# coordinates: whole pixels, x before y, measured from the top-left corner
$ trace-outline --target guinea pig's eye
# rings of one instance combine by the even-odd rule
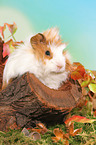
[[[50,56],[50,51],[47,50],[45,53],[46,55]]]

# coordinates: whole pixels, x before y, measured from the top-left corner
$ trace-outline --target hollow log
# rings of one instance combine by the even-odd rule
[[[69,112],[75,107],[77,106],[79,102],[82,97],[82,91],[80,86],[78,82],[71,79],[71,78],[65,83],[57,90],[51,89],[47,87],[38,80],[34,75],[29,73],[26,73],[20,77],[15,78],[5,89],[0,92],[0,130],[7,130],[8,128],[15,129],[13,128],[24,127],[34,127],[38,121],[48,124],[58,123],[62,123],[63,121],[64,115]]]

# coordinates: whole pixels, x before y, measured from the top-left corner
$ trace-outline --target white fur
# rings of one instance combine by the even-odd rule
[[[9,57],[5,66],[4,72],[3,75],[3,82],[4,82],[8,83],[11,78],[16,78],[14,77],[21,76],[23,74],[27,72],[32,73],[39,79],[42,83],[50,88],[54,89],[58,89],[64,80],[64,83],[68,77],[68,73],[70,73],[65,70],[65,66],[66,64],[64,55],[62,55],[63,50],[66,46],[65,44],[59,45],[61,46],[57,46],[54,44],[49,44],[49,48],[50,47],[53,54],[53,58],[49,60],[50,59],[46,59],[45,61],[45,65],[41,60],[37,60],[34,54],[30,53],[33,48],[32,47],[29,40],[27,42],[15,50]],[[59,65],[63,67],[60,70],[57,66]]]

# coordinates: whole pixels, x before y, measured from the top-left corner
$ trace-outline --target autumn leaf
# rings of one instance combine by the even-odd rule
[[[12,44],[14,47],[18,46],[24,43],[23,41],[17,42],[19,41],[14,42],[13,40]]]
[[[89,119],[85,117],[81,116],[73,115],[73,116],[65,121],[65,123],[66,125],[71,123],[72,122],[86,123],[94,123],[92,122],[96,121],[96,119]]]
[[[90,80],[85,80],[87,81],[83,81],[81,84],[81,87],[87,87],[90,82]]]
[[[74,71],[71,72],[71,78],[74,80],[82,79],[83,78],[85,73],[85,69],[83,65],[82,64],[78,62],[74,62],[73,64],[74,68]]]
[[[96,93],[96,84],[94,83],[90,83],[88,86],[91,92],[92,91],[94,93]]]
[[[5,23],[8,27],[9,30],[12,35],[14,35],[17,30],[17,26],[15,22],[12,24]]]
[[[89,87],[87,86],[91,83],[96,83],[95,77],[92,73],[92,72],[87,70],[85,74],[84,75],[84,80],[81,84],[81,87]]]
[[[70,136],[74,136],[81,132],[82,132],[82,128],[76,129],[74,131],[74,123],[72,122],[69,126],[69,134]]]
[[[94,117],[96,117],[96,110],[92,113],[94,113]]]
[[[36,128],[33,128],[32,131],[37,132],[43,134],[45,134],[48,130],[44,125],[43,123],[38,123],[37,125],[36,123]]]
[[[8,55],[13,52],[16,47],[17,46],[24,43],[22,42],[24,41],[16,42],[15,42],[11,39],[3,44],[3,56],[4,58],[7,54]]]
[[[91,70],[87,69],[86,70],[87,74],[90,75],[91,78],[94,79],[95,79],[95,76]]]
[[[69,138],[69,134],[65,134],[61,129],[57,128],[56,127],[53,131],[53,132],[55,136],[56,137],[52,137],[52,139],[54,142],[58,142],[60,140],[65,143],[69,144],[68,140]]]
[[[13,52],[15,48],[12,44],[13,44],[13,40],[11,38],[10,40],[3,44],[3,56],[4,58],[7,54],[8,55]]]
[[[53,130],[53,132],[56,137],[52,137],[52,141],[53,139],[56,143],[57,142],[61,139],[62,142],[63,138],[63,133],[61,129],[57,128]]]
[[[4,26],[0,26],[0,32],[4,40],[4,32],[6,28],[6,27],[5,23]]]
[[[82,78],[82,75],[77,71],[75,71],[71,73],[71,77],[73,80],[77,80]]]

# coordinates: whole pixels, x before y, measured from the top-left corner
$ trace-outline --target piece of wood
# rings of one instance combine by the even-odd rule
[[[24,75],[13,80],[5,89],[0,92],[0,130],[6,130],[9,128],[28,127],[30,127],[35,126],[38,121],[40,121],[47,124],[59,123],[63,122],[64,115],[72,110],[72,108],[76,107],[82,97],[82,91],[80,86],[78,82],[71,79],[70,79],[65,83],[62,86],[62,87],[57,90],[54,90],[47,87],[40,82],[33,74],[25,73]]]

